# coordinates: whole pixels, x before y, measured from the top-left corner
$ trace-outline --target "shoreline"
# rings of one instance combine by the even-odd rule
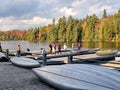
[[[40,81],[37,77],[32,71],[33,70],[19,67],[12,65],[12,63],[10,62],[0,62],[0,90],[55,90],[55,89],[51,87]]]

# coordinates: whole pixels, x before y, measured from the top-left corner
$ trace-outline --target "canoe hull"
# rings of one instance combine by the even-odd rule
[[[116,61],[120,62],[120,57],[115,57],[115,61]]]
[[[14,57],[10,59],[13,64],[21,67],[30,68],[40,67],[40,64],[36,61],[33,59],[22,57]]]
[[[79,49],[74,49],[70,51],[72,52],[70,53],[80,53],[87,52],[89,50],[87,49],[83,49],[77,50]]]
[[[34,73],[38,76],[38,78],[49,84],[58,89],[65,90],[85,90],[113,90],[111,89],[119,90],[120,88],[120,73],[116,71],[110,70],[99,66],[83,64],[65,64],[67,65],[62,65],[56,66],[58,65],[52,66],[48,66],[40,68],[36,68],[32,69]]]
[[[98,52],[100,51],[96,52],[96,55],[101,56],[114,55],[119,51],[117,50],[113,50],[115,51],[107,52]]]
[[[8,62],[9,60],[5,55],[4,53],[0,52],[0,62]]]

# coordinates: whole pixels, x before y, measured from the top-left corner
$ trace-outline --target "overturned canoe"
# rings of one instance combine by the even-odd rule
[[[120,62],[120,57],[115,57],[115,61],[116,61]]]
[[[12,63],[18,66],[23,67],[30,68],[39,67],[42,66],[38,63],[40,62],[38,62],[33,59],[22,57],[14,57],[10,59]]]
[[[46,65],[58,65],[65,64],[64,61],[60,60],[47,60],[46,63]],[[43,64],[43,60],[41,60],[37,61],[41,64]]]
[[[0,52],[0,62],[8,62],[9,60],[4,53]]]
[[[38,76],[38,78],[42,80],[48,84],[51,85],[56,88],[62,90],[120,90],[120,72],[112,70],[107,69],[103,67],[99,66],[84,64],[64,64],[66,65],[45,66],[46,67],[36,68],[32,69],[34,73]]]
[[[117,50],[99,50],[101,51],[97,51],[96,54],[96,55],[103,56],[110,55],[114,55],[119,51]]]
[[[79,49],[81,50],[75,49],[71,49],[71,53],[81,53],[89,51],[87,50],[89,49]]]
[[[101,49],[99,48],[90,48],[89,51],[91,51],[92,52],[93,51],[97,51]]]

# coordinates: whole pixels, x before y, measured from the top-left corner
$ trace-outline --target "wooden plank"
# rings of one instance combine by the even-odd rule
[[[115,64],[107,63],[105,64],[100,64],[100,65],[109,67],[120,68],[120,64]]]

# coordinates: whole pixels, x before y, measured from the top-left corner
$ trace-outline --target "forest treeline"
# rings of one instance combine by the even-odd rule
[[[119,8],[118,12],[112,15],[107,15],[107,11],[104,9],[102,17],[100,18],[97,17],[96,14],[95,14],[88,16],[87,14],[86,18],[82,19],[76,19],[71,16],[67,17],[64,16],[58,19],[60,20],[56,21],[54,18],[51,24],[44,26],[37,27],[35,28],[31,28],[27,30],[17,30],[0,32],[0,40],[20,40],[37,41],[47,41],[54,42],[52,41],[59,42],[73,42],[90,41],[116,41],[116,42],[120,41],[120,10]]]

